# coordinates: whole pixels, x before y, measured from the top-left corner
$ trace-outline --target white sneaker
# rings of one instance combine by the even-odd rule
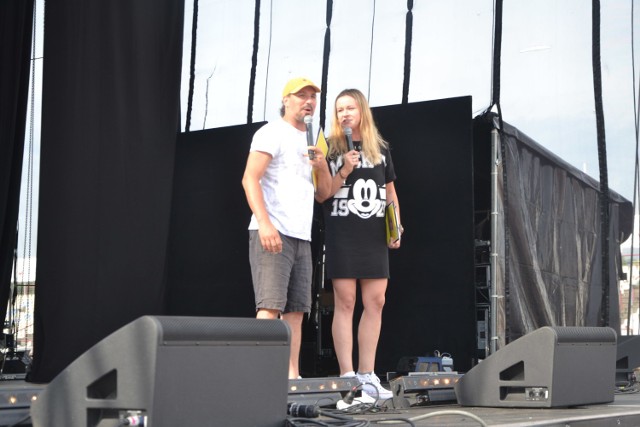
[[[351,378],[356,377],[356,373],[353,371],[349,371],[344,374],[340,375],[340,378]]]
[[[366,394],[371,397],[376,398],[380,401],[384,401],[393,397],[393,393],[389,390],[388,390],[381,386],[380,380],[376,374],[372,372],[372,373],[363,374],[357,373],[356,376],[358,380],[362,385],[362,390],[363,394],[367,393]]]

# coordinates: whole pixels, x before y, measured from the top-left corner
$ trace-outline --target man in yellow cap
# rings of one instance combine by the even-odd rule
[[[251,266],[257,317],[267,319],[281,318],[288,323],[291,330],[291,345],[289,371],[289,379],[298,378],[303,314],[311,312],[311,301],[312,262],[310,245],[314,198],[314,187],[311,176],[314,169],[318,178],[318,188],[330,185],[331,176],[322,152],[317,146],[307,146],[305,116],[313,116],[317,102],[316,98],[320,88],[308,79],[300,77],[292,79],[285,85],[282,96],[281,119],[268,123],[257,131],[253,138],[242,182],[248,202],[253,214],[249,226],[249,257]],[[315,153],[312,160],[308,153],[311,149]]]

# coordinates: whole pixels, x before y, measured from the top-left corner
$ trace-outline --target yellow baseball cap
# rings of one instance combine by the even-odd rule
[[[320,88],[308,79],[301,77],[297,77],[299,78],[294,78],[288,81],[284,88],[283,93],[283,98],[289,95],[289,94],[296,93],[305,87],[309,87],[313,88],[317,92],[321,92]]]

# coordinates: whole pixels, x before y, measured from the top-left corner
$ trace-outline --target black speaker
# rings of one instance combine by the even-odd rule
[[[619,336],[618,340],[616,362],[616,371],[615,378],[616,385],[622,386],[626,386],[636,381],[633,377],[634,370],[640,368],[640,336]]]
[[[285,321],[248,318],[220,318],[143,316],[111,334],[79,357],[49,383],[30,407],[33,427],[103,427],[124,425],[123,420],[137,421],[143,419],[146,425],[154,427],[196,426],[282,426],[286,418],[288,387],[288,371],[290,332]]]
[[[542,327],[516,340],[495,352],[463,375],[455,387],[456,396],[459,404],[466,406],[509,407],[561,407],[612,402],[614,398],[614,381],[616,350],[616,334],[613,329],[606,327]]]

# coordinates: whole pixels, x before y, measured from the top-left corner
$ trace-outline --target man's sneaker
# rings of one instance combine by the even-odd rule
[[[376,398],[380,401],[384,401],[393,397],[393,393],[389,390],[383,388],[378,377],[375,373],[371,372],[371,373],[362,374],[358,373],[356,375],[358,380],[362,385],[362,392],[366,394],[371,397]]]

